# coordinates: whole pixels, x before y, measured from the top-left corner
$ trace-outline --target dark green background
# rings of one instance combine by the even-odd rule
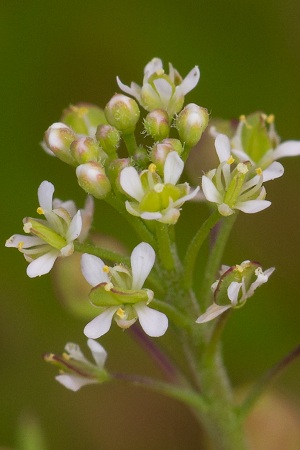
[[[106,2],[100,1],[11,1],[0,4],[1,88],[1,238],[3,243],[12,233],[22,233],[22,217],[34,215],[37,205],[36,191],[41,181],[46,179],[54,183],[57,197],[72,198],[82,205],[84,197],[78,186],[72,169],[41,151],[39,144],[47,127],[59,119],[62,109],[79,101],[93,102],[103,106],[117,89],[115,78],[118,74],[126,84],[132,80],[141,82],[143,66],[155,55],[170,62],[184,75],[197,63],[201,70],[200,84],[187,99],[208,108],[213,117],[233,118],[259,109],[276,115],[277,130],[283,139],[300,139],[299,116],[300,95],[299,4],[298,0],[260,1],[151,1]],[[82,330],[86,321],[71,316],[56,299],[50,275],[32,280],[25,275],[26,263],[16,250],[1,248],[0,365],[0,445],[15,447],[18,425],[22,414],[31,413],[38,419],[50,450],[78,449],[178,449],[195,448],[198,433],[196,423],[188,411],[173,401],[141,390],[120,385],[87,388],[75,394],[64,389],[53,380],[54,370],[42,361],[41,356],[46,351],[60,352],[69,339],[86,346]],[[265,268],[275,265],[276,271],[270,280],[244,308],[233,315],[227,329],[224,349],[229,371],[236,386],[249,383],[299,343],[299,181],[300,159],[284,160],[285,177],[267,184],[268,199],[272,201],[272,207],[256,215],[241,215],[226,251],[224,263],[235,264],[247,259],[257,259]],[[101,340],[109,352],[109,368],[114,369],[160,376],[158,372],[128,336],[115,328]],[[298,361],[277,383],[275,388],[296,404],[300,394]],[[108,208],[98,203],[95,224],[101,231],[117,236],[127,232]],[[178,227],[183,236],[181,247],[185,246],[196,224],[197,210],[193,204],[184,209]],[[127,245],[131,248],[138,243],[132,234]],[[206,216],[203,210],[198,223]]]

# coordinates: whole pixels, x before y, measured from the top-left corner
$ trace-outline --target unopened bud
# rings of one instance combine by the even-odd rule
[[[182,153],[183,149],[181,142],[179,140],[168,138],[170,139],[165,139],[160,143],[153,146],[150,153],[150,158],[152,162],[156,165],[156,170],[159,175],[163,176],[164,170],[165,161],[167,156],[170,152],[175,151],[180,155]]]
[[[95,105],[87,103],[80,103],[76,105],[72,105],[68,108],[64,110],[61,120],[64,123],[70,126],[75,132],[79,134],[94,137],[97,127],[101,124],[107,123],[104,113],[103,109],[102,109]]]
[[[195,146],[199,141],[202,135],[208,124],[209,120],[209,115],[207,109],[201,107],[193,103],[186,106],[180,113],[177,118],[176,123],[176,127],[178,131],[181,141],[184,142],[187,147],[191,148]]]
[[[87,193],[92,195],[96,198],[101,199],[105,198],[111,189],[111,185],[109,180],[106,175],[105,171],[101,164],[96,162],[87,162],[89,163],[79,165],[76,170],[76,173],[80,187]]]
[[[110,125],[114,126],[118,130],[125,134],[129,134],[133,132],[137,123],[139,119],[140,113],[138,105],[135,100],[131,98],[121,94],[115,94],[111,99],[106,106],[104,111],[106,118]]]
[[[89,137],[82,137],[72,142],[70,149],[71,154],[78,164],[83,164],[92,161],[97,161],[105,159],[105,154],[100,148],[97,142],[93,139]]]
[[[55,123],[49,127],[45,134],[45,142],[47,146],[52,152],[54,155],[64,162],[70,165],[77,165],[73,157],[70,152],[70,148],[71,144],[77,137],[73,130],[69,127],[63,123],[57,122],[59,123]]]
[[[169,118],[168,114],[165,110],[161,109],[156,109],[149,113],[144,120],[144,126],[147,133],[156,141],[160,141],[169,136],[170,131]]]
[[[120,132],[114,127],[110,125],[100,125],[97,129],[96,134],[96,138],[105,152],[110,156],[114,156],[119,145],[120,141]]]

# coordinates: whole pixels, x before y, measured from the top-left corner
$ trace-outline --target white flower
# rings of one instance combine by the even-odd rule
[[[65,349],[67,353],[63,353],[62,355],[47,354],[43,357],[46,361],[56,365],[60,368],[61,373],[55,377],[56,380],[67,388],[73,391],[77,391],[82,387],[86,385],[100,383],[105,381],[109,378],[104,366],[107,357],[107,353],[103,347],[97,342],[91,339],[88,339],[87,344],[93,356],[95,363],[92,363],[86,359],[77,344],[71,343],[66,344]]]
[[[16,247],[23,253],[26,260],[30,263],[27,268],[27,273],[30,278],[48,273],[51,269],[57,257],[63,257],[71,255],[74,251],[74,245],[73,243],[75,239],[82,240],[86,237],[91,224],[93,212],[93,201],[91,197],[88,197],[84,210],[78,211],[73,201],[69,201],[63,202],[57,199],[53,199],[54,188],[53,184],[47,181],[43,181],[39,187],[38,191],[39,207],[36,212],[45,216],[45,220],[29,218],[24,218],[24,231],[32,236],[17,235],[11,236],[6,242],[6,247]]]
[[[249,162],[241,163],[237,164],[236,168],[232,171],[230,166],[235,161],[231,154],[231,150],[229,138],[222,134],[218,134],[215,141],[215,145],[220,164],[217,169],[212,170],[202,177],[202,189],[206,199],[210,202],[216,203],[220,214],[226,216],[233,215],[235,208],[246,213],[256,213],[270,206],[271,202],[265,200],[266,191],[262,185],[263,181],[268,181],[270,174],[264,173],[257,168],[256,175],[249,179],[248,177],[251,173],[248,168],[250,164]]]
[[[261,267],[257,263],[251,262],[247,260],[238,265],[232,267],[226,266],[222,266],[220,273],[220,279],[215,282],[211,287],[214,297],[214,303],[195,321],[198,323],[204,323],[212,320],[230,308],[238,308],[244,305],[247,299],[251,297],[255,292],[256,288],[267,282],[270,276],[276,268],[269,268],[263,272]]]
[[[157,58],[153,58],[145,67],[144,72],[143,85],[140,86],[132,81],[130,87],[122,83],[117,76],[117,82],[121,90],[130,95],[136,98],[142,107],[148,111],[152,111],[156,109],[163,109],[167,111],[170,117],[181,110],[184,100],[184,96],[196,86],[200,77],[199,67],[195,66],[183,80],[177,71],[170,63],[169,66],[169,75],[165,74],[161,59]]]
[[[82,273],[90,285],[94,287],[90,294],[90,299],[93,304],[101,307],[101,314],[87,324],[84,330],[84,334],[90,338],[96,339],[108,332],[113,318],[121,328],[125,329],[131,326],[138,318],[141,325],[144,330],[149,336],[156,337],[162,336],[166,332],[168,325],[168,320],[164,313],[151,309],[147,306],[153,298],[153,292],[148,289],[141,289],[154,264],[155,258],[155,252],[149,244],[142,243],[135,247],[131,255],[131,269],[128,269],[124,266],[118,265],[114,267],[109,267],[105,265],[103,261],[95,256],[87,254],[83,254],[81,260]]]
[[[126,208],[129,213],[147,220],[156,220],[163,223],[171,224],[175,224],[179,217],[180,213],[179,209],[184,202],[191,199],[197,194],[199,187],[190,193],[189,183],[177,184],[183,170],[184,163],[174,150],[167,155],[164,167],[164,176],[162,180],[155,170],[156,166],[152,163],[147,170],[142,171],[140,175],[134,167],[127,167],[122,170],[120,176],[120,185],[125,192],[136,201],[126,201]]]

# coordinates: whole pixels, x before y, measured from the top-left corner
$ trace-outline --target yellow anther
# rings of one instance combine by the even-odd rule
[[[126,315],[125,312],[125,310],[124,309],[120,307],[116,312],[117,315],[122,319],[124,319]]]
[[[104,273],[109,273],[110,271],[110,270],[109,266],[105,265],[104,265],[102,269]]]
[[[55,355],[53,353],[49,353],[49,354],[44,355],[44,360],[47,362],[52,362],[54,359]]]
[[[65,359],[67,361],[71,359],[71,357],[68,353],[64,352],[62,355],[63,359]]]
[[[242,174],[246,174],[248,172],[248,168],[246,164],[242,163],[239,163],[237,166],[237,168],[238,172]]]
[[[235,270],[241,273],[243,273],[244,269],[242,265],[236,265],[235,268]]]
[[[275,118],[274,114],[269,114],[271,115],[267,116],[266,121],[269,125],[270,124],[274,123],[275,119]]]
[[[106,291],[110,291],[113,287],[113,284],[111,283],[106,283],[106,286],[105,284],[104,288]]]
[[[232,164],[233,164],[235,160],[231,154],[227,161],[227,164],[231,165]]]
[[[37,213],[40,215],[43,215],[44,213],[44,212],[43,208],[39,206],[37,209]]]
[[[148,170],[152,173],[155,173],[156,171],[156,165],[153,163],[152,163],[148,166]]]
[[[156,75],[159,76],[163,75],[164,74],[164,70],[162,69],[160,69],[156,71]]]
[[[83,106],[81,106],[71,105],[70,108],[73,112],[78,113],[79,118],[80,117],[84,116],[88,112],[88,108]]]
[[[25,242],[21,241],[19,242],[17,247],[19,251],[21,251],[24,245],[24,243]]]
[[[245,115],[241,115],[239,118],[239,120],[245,124],[248,129],[250,129],[253,127],[247,122],[246,117]]]
[[[256,168],[256,171],[257,175],[261,176],[263,172],[261,168]]]

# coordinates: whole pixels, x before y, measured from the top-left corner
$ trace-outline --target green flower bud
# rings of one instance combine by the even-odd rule
[[[279,143],[279,139],[274,129],[274,116],[272,115],[267,116],[265,113],[257,112],[246,117],[241,115],[239,128],[242,147],[245,153],[247,153],[254,162],[258,163],[269,150],[275,148]]]
[[[185,143],[186,146],[190,148],[194,147],[199,141],[202,135],[208,124],[209,120],[209,115],[207,109],[201,107],[193,103],[189,104],[181,111],[176,120],[176,127],[178,131],[181,141]]]
[[[164,168],[165,162],[167,156],[170,152],[175,151],[180,155],[182,153],[183,149],[181,142],[179,140],[175,139],[168,138],[163,140],[162,142],[157,144],[152,147],[150,154],[150,158],[152,162],[156,165],[156,170],[159,175],[163,176],[164,172]]]
[[[96,198],[101,199],[105,198],[111,189],[111,185],[109,180],[106,175],[105,171],[101,164],[96,162],[88,162],[88,163],[80,165],[76,168],[76,173],[80,187],[87,193],[92,195]]]
[[[169,136],[170,131],[169,118],[168,114],[165,110],[161,109],[156,109],[149,113],[144,120],[144,126],[147,133],[156,141],[160,141]]]
[[[95,105],[87,103],[80,103],[76,105],[72,105],[68,108],[64,110],[60,121],[70,126],[76,133],[93,137],[96,131],[97,127],[101,124],[106,124],[107,122],[105,118],[104,112],[102,109]]]
[[[112,283],[101,283],[92,289],[89,295],[89,298],[92,304],[99,307],[104,307],[119,306],[129,304],[135,304],[141,302],[147,303],[149,301],[148,292],[146,289],[135,290],[129,289],[128,290],[113,286]]]
[[[67,164],[75,166],[76,162],[70,152],[70,148],[71,144],[77,137],[71,128],[66,125],[62,123],[58,122],[50,126],[46,132],[44,137],[46,145],[51,151],[54,155]]]
[[[108,155],[114,157],[116,153],[117,148],[119,147],[120,139],[120,132],[114,127],[110,125],[100,125],[97,129],[96,134],[96,138],[99,142],[101,146]]]
[[[120,184],[120,174],[123,169],[131,165],[130,160],[129,158],[125,158],[121,159],[116,159],[111,162],[108,167],[107,171],[109,178],[111,181],[112,185],[116,186],[116,187],[120,192],[124,194],[125,193],[122,188]]]
[[[106,106],[104,111],[106,118],[110,125],[114,126],[118,130],[126,134],[134,133],[133,132],[137,123],[139,119],[140,113],[138,105],[135,100],[131,98],[121,94],[115,94],[111,99]]]
[[[105,159],[106,156],[95,140],[89,137],[82,137],[73,141],[70,147],[70,151],[74,159],[79,164],[83,164],[92,161],[97,161]]]

